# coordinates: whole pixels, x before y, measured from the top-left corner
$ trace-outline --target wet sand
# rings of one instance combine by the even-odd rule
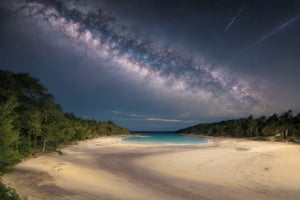
[[[124,142],[119,138],[99,138],[93,140],[85,141],[62,149],[63,155],[52,153],[29,159],[17,165],[14,172],[7,174],[3,177],[3,182],[16,189],[18,193],[30,200],[51,199],[73,199],[77,200],[108,199],[156,199],[176,200],[183,199],[199,200],[240,199],[297,199],[300,195],[300,146],[291,144],[264,142],[258,142],[238,139],[218,139],[215,143],[195,145],[169,145],[139,144]]]

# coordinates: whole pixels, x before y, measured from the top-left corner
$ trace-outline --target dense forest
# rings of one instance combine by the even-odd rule
[[[95,120],[84,120],[77,117],[72,113],[65,113],[60,106],[55,102],[54,98],[47,90],[44,86],[40,84],[38,79],[32,77],[28,74],[24,73],[15,73],[8,71],[0,71],[0,170],[12,164],[19,160],[20,158],[25,157],[37,152],[43,152],[51,150],[55,150],[63,145],[79,140],[94,138],[101,135],[130,134],[127,129],[115,125],[112,121],[104,122],[99,122]]]
[[[7,168],[17,163],[23,159],[36,153],[41,153],[47,151],[54,151],[64,145],[80,140],[93,138],[104,135],[120,135],[129,134],[128,130],[118,126],[111,121],[105,122],[99,122],[95,120],[84,120],[76,116],[72,113],[64,113],[60,105],[55,102],[54,98],[38,80],[25,73],[16,73],[0,70],[0,175]],[[0,199],[11,199],[5,193],[10,194],[11,197],[13,192],[0,183]]]
[[[210,136],[238,137],[244,137],[256,139],[278,141],[290,141],[299,143],[300,139],[300,114],[294,115],[291,110],[289,110],[281,114],[274,114],[269,117],[262,116],[254,119],[252,115],[247,118],[235,119],[213,123],[209,123],[201,124],[183,129],[182,129],[177,132],[184,133],[189,133],[205,135]]]

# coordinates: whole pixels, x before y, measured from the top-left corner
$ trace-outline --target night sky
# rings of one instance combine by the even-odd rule
[[[267,115],[278,113],[291,109],[296,113],[300,111],[300,0],[217,0],[71,0],[67,1],[45,0],[1,0],[0,5],[0,68],[20,72],[27,72],[37,78],[46,86],[66,112],[73,112],[84,119],[111,120],[132,130],[173,130],[201,123],[240,117]]]

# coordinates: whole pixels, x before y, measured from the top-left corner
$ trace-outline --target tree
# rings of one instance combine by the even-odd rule
[[[3,200],[21,200],[21,198],[16,194],[15,190],[11,189],[12,188],[7,187],[2,183],[0,181],[0,199]]]
[[[35,78],[26,73],[15,73],[8,71],[0,70],[0,146],[5,148],[1,150],[0,158],[9,158],[13,150],[18,152],[25,156],[29,156],[33,150],[39,150],[40,147],[43,152],[47,149],[54,150],[62,145],[67,144],[71,141],[97,137],[99,135],[122,134],[129,134],[129,131],[118,126],[111,121],[107,122],[99,122],[95,120],[84,120],[77,117],[72,113],[64,113],[60,105],[56,103],[54,98],[40,82]]]
[[[15,109],[18,105],[16,98],[13,96],[9,98],[7,102],[1,102],[0,105],[0,171],[1,171],[7,167],[8,167],[19,162],[20,158],[19,153],[15,150],[14,146],[15,147],[14,143],[16,143],[18,139],[19,134],[18,132],[14,127],[14,122],[17,117],[17,115],[14,111]]]
[[[7,102],[1,102],[0,105],[0,146],[9,146],[11,145],[18,140],[19,133],[18,132],[14,127],[14,121],[16,120],[18,116],[14,111],[18,104],[16,97],[13,96],[9,98]]]
[[[33,136],[33,148],[37,148],[37,138],[41,136],[42,132],[42,126],[41,119],[42,121],[41,114],[38,110],[36,110],[31,113],[28,123],[28,130],[30,138],[30,140]]]
[[[300,137],[300,114],[293,116],[292,111],[288,110],[280,115],[274,114],[269,117],[262,116],[254,119],[251,115],[247,118],[236,119],[212,123],[201,124],[183,129],[182,129],[177,132],[189,133],[193,133],[200,134],[217,136],[219,135],[223,136],[240,137],[251,137],[255,136],[260,138],[264,138],[268,139],[267,137],[273,136],[275,139],[283,141],[284,140],[290,140],[298,142]]]
[[[293,128],[292,117],[293,119],[292,111],[290,110],[286,111],[288,112],[283,113],[280,117],[280,127],[281,135],[282,139],[286,139],[286,141],[287,141],[289,134],[290,130]]]

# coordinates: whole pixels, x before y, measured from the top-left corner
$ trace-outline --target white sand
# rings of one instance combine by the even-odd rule
[[[219,199],[294,199],[300,199],[300,146],[291,144],[249,141],[245,140],[227,139],[219,140],[217,144],[199,145],[149,145],[124,142],[119,138],[98,138],[98,139],[81,142],[77,145],[73,145],[63,149],[63,155],[52,153],[24,161],[15,167],[15,172],[3,176],[3,182],[14,188],[23,196],[27,196],[28,200],[53,199],[90,199],[134,199],[138,200],[145,199]]]

